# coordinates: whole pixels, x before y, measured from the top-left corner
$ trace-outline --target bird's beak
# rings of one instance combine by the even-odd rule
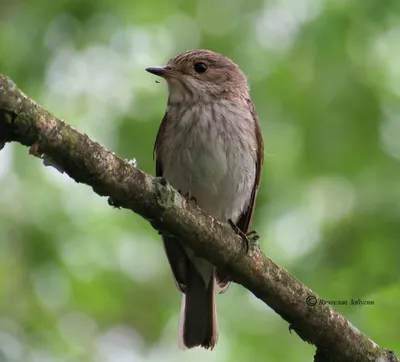
[[[168,76],[169,74],[173,73],[173,69],[170,67],[166,66],[163,66],[159,67],[150,67],[146,68],[146,71],[155,75],[162,77]]]

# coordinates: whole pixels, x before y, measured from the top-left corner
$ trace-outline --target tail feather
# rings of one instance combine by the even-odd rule
[[[186,293],[183,294],[181,307],[179,327],[178,331],[179,335],[179,348],[183,349],[201,346],[207,349],[213,349],[218,340],[218,329],[216,309],[215,298],[215,280],[214,273],[211,274],[211,279],[207,287],[202,278],[195,268],[191,268],[187,284]]]
[[[216,281],[214,275],[207,290],[207,295],[209,306],[208,318],[207,325],[206,333],[203,340],[202,346],[207,349],[213,349],[218,340],[218,326],[215,297],[216,299]]]

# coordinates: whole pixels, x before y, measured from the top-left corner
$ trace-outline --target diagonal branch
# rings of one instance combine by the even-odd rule
[[[244,251],[242,239],[232,231],[230,227],[216,220],[193,204],[189,203],[163,179],[155,178],[142,172],[127,161],[122,160],[85,135],[80,133],[42,108],[22,93],[8,77],[0,74],[0,151],[6,143],[15,141],[30,147],[30,153],[43,158],[46,164],[54,166],[59,170],[66,173],[77,182],[84,183],[92,187],[98,195],[111,197],[117,205],[129,209],[147,219],[157,230],[177,236],[200,255],[219,267],[226,269],[236,282],[241,284],[268,305],[290,324],[290,329],[295,331],[304,340],[315,345],[317,349],[315,361],[355,362],[368,361],[399,361],[394,353],[379,346],[354,327],[340,314],[335,311],[326,303],[318,303],[319,297],[285,270],[263,254],[256,245],[252,245],[248,253]]]

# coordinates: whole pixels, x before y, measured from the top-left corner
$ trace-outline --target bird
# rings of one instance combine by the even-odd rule
[[[229,58],[209,50],[196,49],[186,51],[170,59],[165,66],[147,67],[147,71],[164,79],[168,88],[167,108],[156,136],[153,155],[156,161],[156,176],[165,178],[170,184],[184,195],[190,195],[203,210],[223,223],[231,223],[244,235],[248,233],[250,228],[261,178],[264,150],[263,139],[256,111],[251,99],[247,78],[237,65]],[[215,299],[217,290],[224,293],[230,284],[231,277],[208,261],[200,257],[182,241],[170,235],[162,236],[164,247],[177,287],[182,294],[182,300],[178,331],[178,344],[180,349],[188,349],[199,346],[212,350],[218,341],[218,325]]]

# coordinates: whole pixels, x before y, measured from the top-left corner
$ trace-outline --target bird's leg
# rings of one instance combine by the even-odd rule
[[[250,249],[259,249],[258,240],[260,235],[256,232],[258,231],[253,230],[245,234],[242,230],[240,230],[238,226],[230,219],[227,221],[237,235],[238,234],[241,237],[245,244],[246,248],[246,253],[248,253]]]
[[[189,191],[183,195],[182,190],[176,190],[184,197],[182,198],[186,198],[184,199],[189,203],[194,202],[192,203],[197,204],[197,201],[193,194]]]

